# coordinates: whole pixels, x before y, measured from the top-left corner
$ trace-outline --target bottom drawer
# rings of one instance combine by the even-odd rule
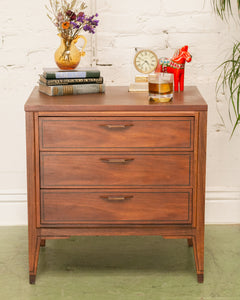
[[[191,190],[174,190],[169,191],[165,190],[120,190],[116,191],[104,190],[89,190],[41,190],[41,225],[70,224],[132,224],[168,224],[172,223],[177,224],[190,224],[192,220],[192,194]]]

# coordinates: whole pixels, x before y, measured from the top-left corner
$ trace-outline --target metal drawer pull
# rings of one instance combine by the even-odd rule
[[[115,196],[117,197],[111,196],[102,196],[100,197],[104,200],[111,201],[123,201],[128,200],[134,197],[132,196]]]
[[[101,161],[108,163],[126,163],[134,160],[133,158],[119,159],[112,158],[108,159],[106,158],[102,158]]]
[[[102,125],[99,126],[110,128],[108,129],[124,128],[122,129],[127,128],[133,126],[133,124],[104,124]]]

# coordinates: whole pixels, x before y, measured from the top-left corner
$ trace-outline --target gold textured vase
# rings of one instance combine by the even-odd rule
[[[55,55],[55,61],[57,65],[60,69],[66,70],[70,70],[75,69],[78,65],[81,59],[81,56],[84,56],[85,54],[84,50],[86,46],[87,42],[87,40],[84,36],[80,35],[79,35],[75,38],[74,39],[70,38],[65,39],[59,34],[61,41],[60,47],[56,50]],[[81,38],[84,40],[84,44],[81,50],[78,49],[75,45],[79,38]]]

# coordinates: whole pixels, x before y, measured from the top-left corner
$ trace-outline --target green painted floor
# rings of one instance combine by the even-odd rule
[[[55,240],[47,241],[46,248],[41,248],[36,285],[29,285],[28,276],[27,227],[0,227],[0,300],[59,299],[122,300],[147,299],[161,299],[165,300],[172,299],[182,300],[207,299],[232,299],[240,300],[240,225],[207,225],[206,229],[205,242],[205,279],[204,284],[198,284],[195,272],[193,249],[188,247],[186,240],[166,240],[160,237],[75,237],[68,240]]]

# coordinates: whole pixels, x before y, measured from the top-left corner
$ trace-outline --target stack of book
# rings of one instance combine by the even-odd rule
[[[103,78],[100,74],[100,70],[90,68],[88,69],[63,70],[55,68],[45,68],[40,76],[39,83],[39,91],[46,94],[50,96],[75,95],[79,94],[98,93],[105,93],[105,86],[103,82]]]

